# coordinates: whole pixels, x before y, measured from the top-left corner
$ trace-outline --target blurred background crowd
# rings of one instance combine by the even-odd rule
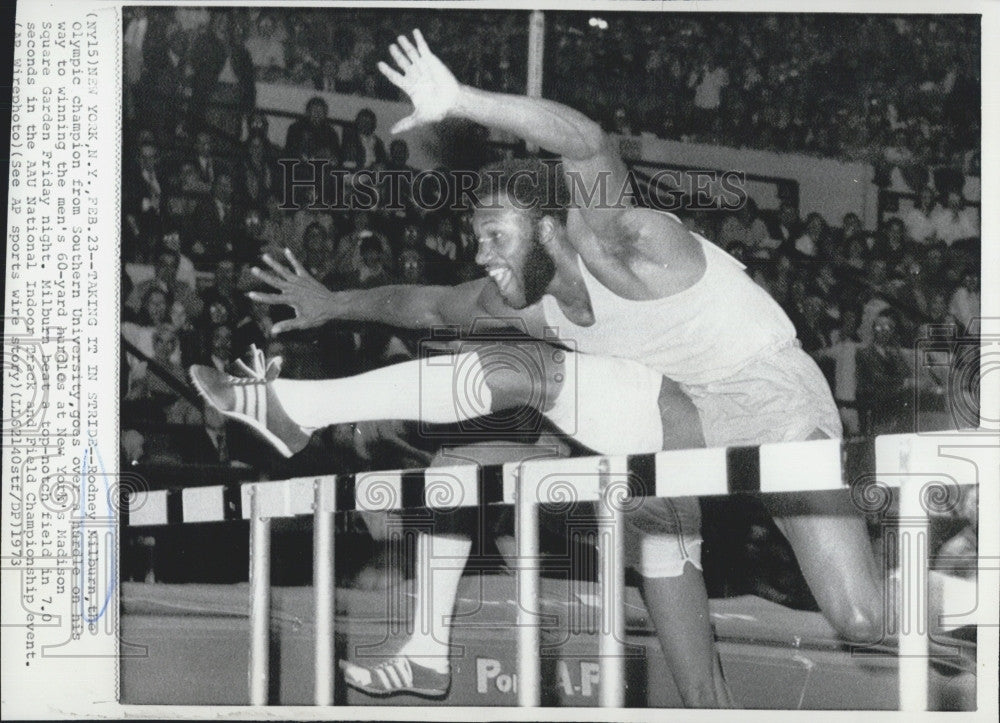
[[[481,276],[466,213],[424,211],[407,202],[402,210],[347,211],[318,208],[308,187],[286,195],[279,159],[322,160],[349,173],[363,168],[411,170],[406,142],[390,138],[369,110],[349,116],[320,97],[310,100],[279,145],[269,139],[269,116],[256,106],[257,81],[385,100],[402,99],[375,67],[398,32],[420,26],[430,45],[461,81],[491,90],[523,93],[526,72],[527,12],[438,12],[259,8],[212,11],[194,7],[124,8],[124,124],[122,187],[122,455],[126,464],[236,466],[248,476],[290,476],[317,465],[325,472],[425,465],[430,453],[404,424],[388,422],[329,429],[293,463],[273,458],[261,445],[198,404],[183,369],[196,362],[227,370],[253,345],[285,359],[284,377],[318,378],[351,374],[415,355],[420,336],[369,324],[341,324],[275,336],[271,327],[290,311],[248,301],[262,252],[280,259],[288,247],[314,276],[335,290],[395,283],[452,284]],[[880,186],[914,194],[916,204],[867,231],[857,213],[830,220],[786,197],[778,208],[758,209],[752,199],[738,212],[681,211],[685,224],[740,259],[793,319],[803,344],[828,375],[849,436],[955,427],[955,407],[975,392],[974,373],[957,380],[952,362],[979,315],[979,21],[960,16],[631,14],[594,18],[576,13],[547,13],[544,94],[598,119],[610,132],[863,161],[873,165]],[[505,152],[490,147],[480,129],[456,128],[451,161],[470,169]]]

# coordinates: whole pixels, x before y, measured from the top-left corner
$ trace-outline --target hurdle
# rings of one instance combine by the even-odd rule
[[[247,667],[249,700],[254,705],[268,705],[269,671],[271,521],[280,518],[313,516],[315,623],[314,659],[315,671],[314,704],[325,707],[334,704],[335,514],[355,511],[384,512],[419,508],[441,510],[497,504],[514,504],[517,558],[514,562],[518,598],[518,706],[535,707],[541,705],[539,506],[591,501],[598,504],[599,587],[601,600],[599,704],[607,708],[624,705],[624,578],[622,514],[646,497],[719,496],[741,494],[803,493],[848,489],[887,508],[890,488],[899,488],[900,514],[894,549],[900,568],[902,600],[914,605],[898,624],[899,710],[927,710],[929,661],[926,601],[928,508],[926,485],[934,476],[940,438],[964,433],[954,432],[933,435],[889,435],[875,438],[875,472],[859,482],[845,479],[845,442],[832,439],[741,447],[682,450],[637,455],[541,459],[484,467],[472,465],[375,472],[131,494],[122,504],[123,526],[138,527],[246,519],[250,521],[250,643]],[[978,479],[959,483],[975,487]]]

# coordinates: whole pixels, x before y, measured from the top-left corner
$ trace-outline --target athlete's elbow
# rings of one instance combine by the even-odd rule
[[[588,119],[578,130],[578,147],[575,156],[572,160],[583,161],[607,155],[612,148],[611,140],[598,123]]]

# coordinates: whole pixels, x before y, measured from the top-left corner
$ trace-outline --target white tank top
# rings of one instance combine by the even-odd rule
[[[560,338],[573,343],[577,351],[636,360],[681,384],[704,384],[728,378],[759,355],[792,342],[796,335],[794,326],[779,305],[743,271],[745,267],[718,247],[695,234],[704,251],[706,267],[702,278],[689,288],[661,299],[634,301],[617,296],[590,274],[580,257],[578,262],[591,302],[595,323],[588,327],[577,326],[565,316],[554,297],[547,295],[542,298],[542,308],[548,325],[556,328]]]

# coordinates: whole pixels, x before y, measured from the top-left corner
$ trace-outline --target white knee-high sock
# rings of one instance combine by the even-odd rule
[[[416,596],[413,619],[413,632],[411,638],[399,651],[416,663],[446,673],[450,667],[448,657],[451,625],[448,621],[453,614],[458,587],[472,544],[471,537],[456,535],[431,535],[421,532],[418,537],[415,571]]]
[[[487,382],[491,369],[483,365],[476,351],[403,362],[352,377],[314,381],[276,379],[271,386],[289,417],[304,428],[313,429],[335,424],[382,419],[398,419],[447,424],[465,421],[499,410],[491,409],[494,393]],[[599,453],[620,454],[658,451],[662,449],[663,431],[658,401],[662,375],[636,362],[617,358],[566,352],[562,385],[550,409],[540,410],[565,433]]]
[[[384,367],[352,377],[324,380],[299,380],[277,379],[272,382],[272,388],[288,416],[303,428],[312,429],[336,424],[383,419],[415,420],[445,424],[466,421],[491,412],[492,397],[478,355],[473,351],[455,355],[445,355],[409,361]]]

